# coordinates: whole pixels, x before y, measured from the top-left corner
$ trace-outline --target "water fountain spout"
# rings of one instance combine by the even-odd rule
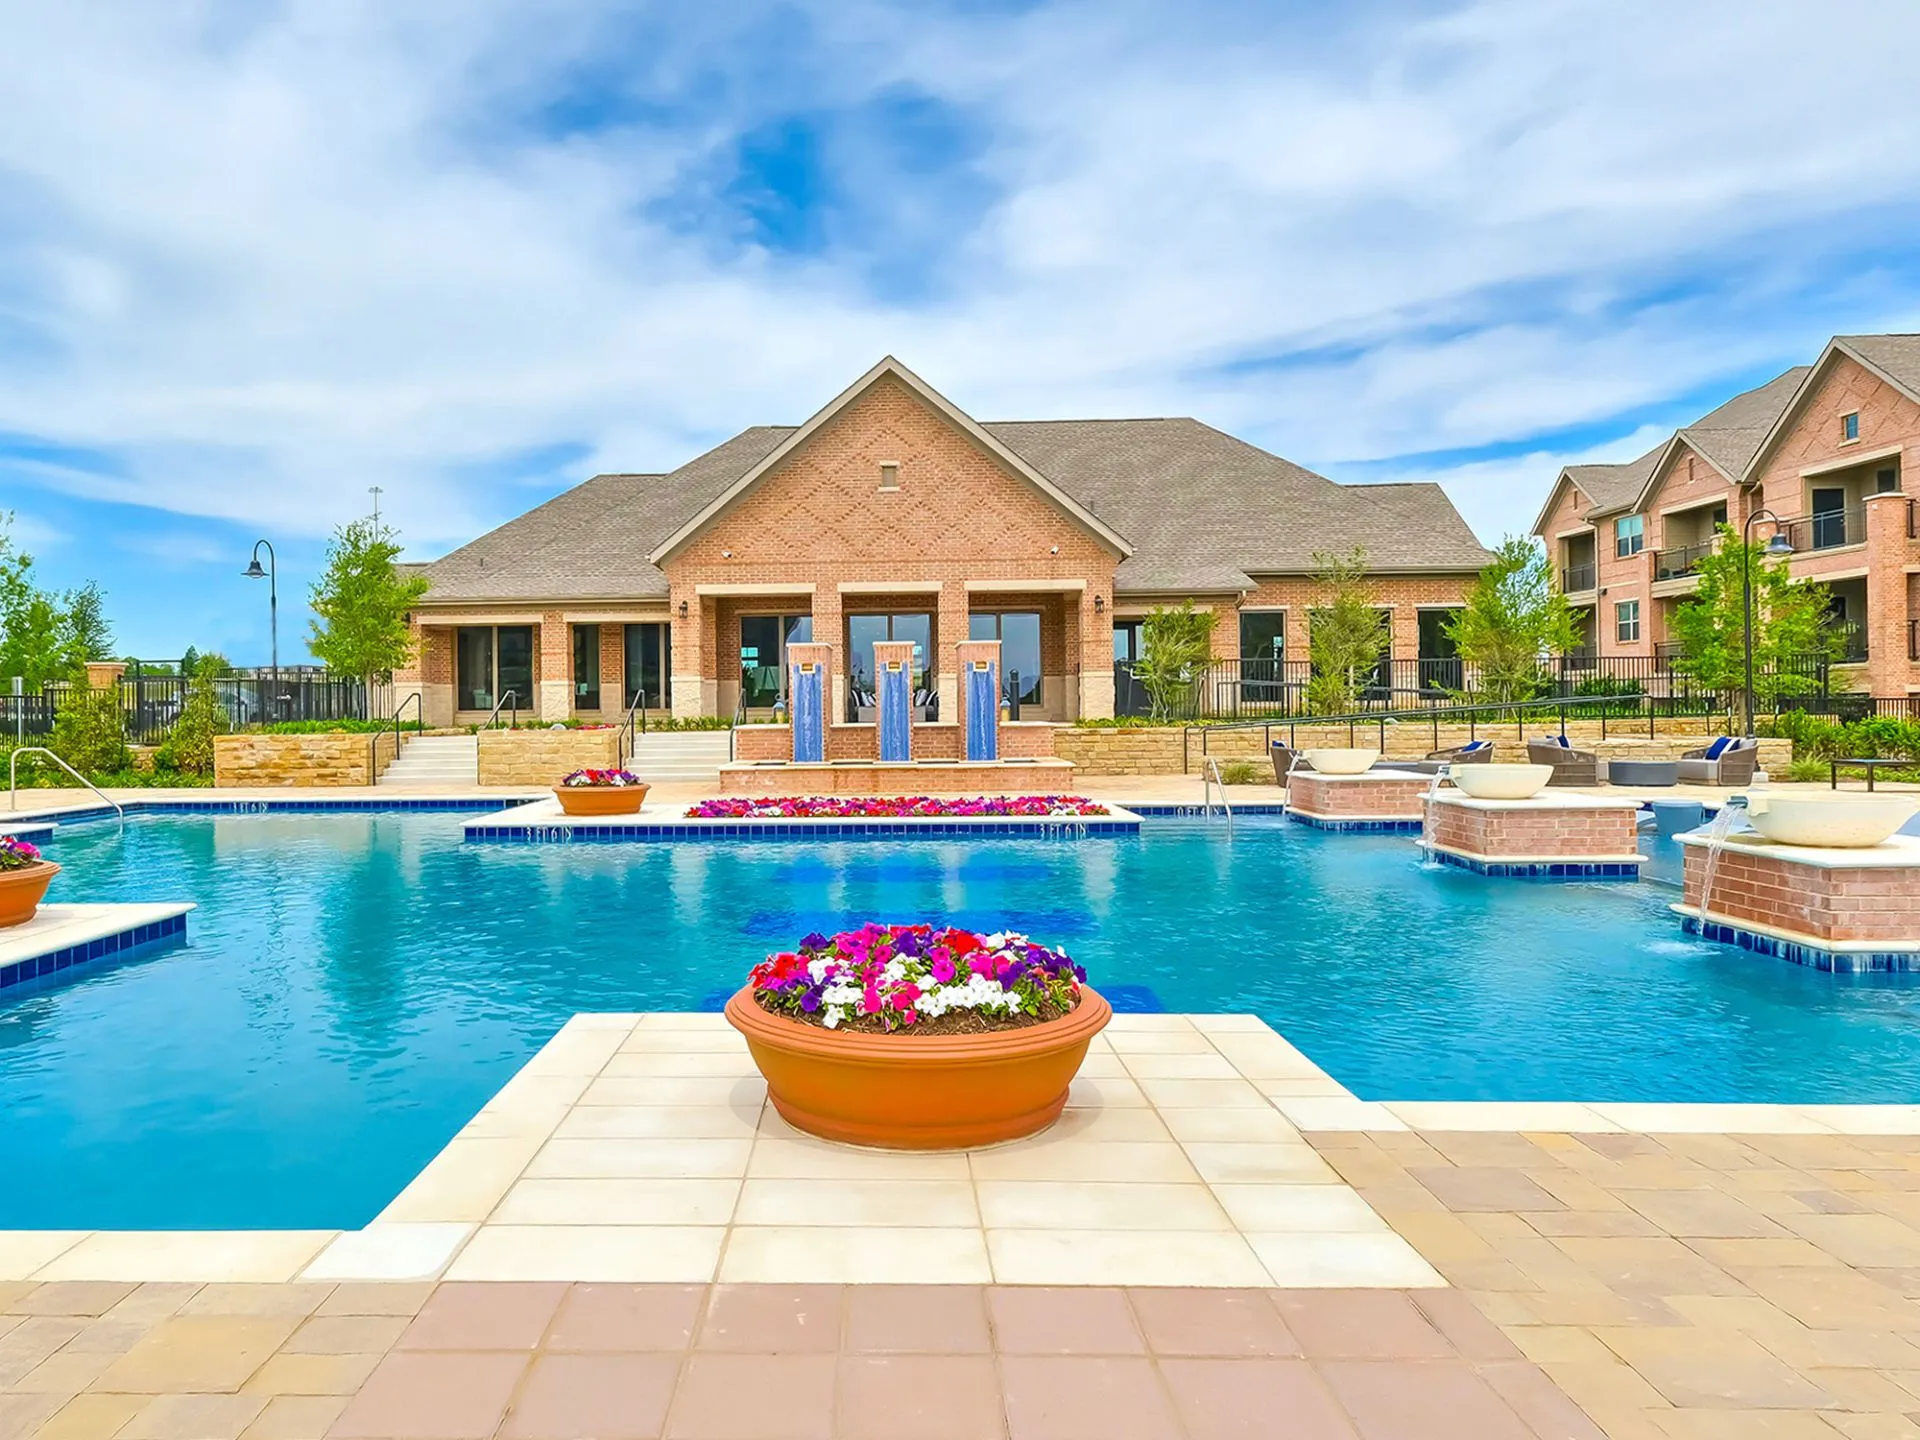
[[[1704,936],[1708,918],[1711,895],[1727,837],[1739,825],[1746,821],[1745,813],[1747,801],[1744,795],[1730,796],[1717,813],[1708,830],[1706,852],[1697,914]]]
[[[1451,761],[1439,761],[1437,765],[1430,785],[1423,797],[1420,846],[1423,867],[1435,867],[1438,863],[1435,857],[1435,810],[1434,801],[1440,789],[1442,782],[1450,778]]]

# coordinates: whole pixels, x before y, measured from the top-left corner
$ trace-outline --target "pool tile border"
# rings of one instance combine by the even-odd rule
[[[117,919],[108,914],[99,918],[111,928],[59,945],[0,963],[0,991],[95,964],[99,961],[184,937],[191,904],[166,905],[134,904],[83,908],[123,912]],[[125,925],[126,912],[140,913],[152,918]],[[43,906],[40,913],[51,917],[69,907]]]
[[[684,816],[580,822],[564,817],[552,800],[539,800],[464,824],[464,837],[472,841],[546,844],[639,842],[685,840],[762,841],[808,838],[825,839],[1028,838],[1071,840],[1137,834],[1141,828],[1139,815],[1113,804],[1103,816],[970,817],[918,817],[802,820],[702,819]]]
[[[1424,823],[1419,818],[1369,817],[1347,817],[1325,816],[1289,807],[1285,812],[1288,819],[1321,830],[1333,832],[1399,834],[1420,834]]]
[[[1433,858],[1443,864],[1488,877],[1545,881],[1613,880],[1638,880],[1642,861],[1522,860],[1488,860],[1436,846],[1432,848]]]
[[[1920,971],[1920,950],[1845,950],[1828,948],[1713,919],[1705,920],[1676,906],[1683,932],[1714,942],[1824,972],[1837,974],[1906,973]]]

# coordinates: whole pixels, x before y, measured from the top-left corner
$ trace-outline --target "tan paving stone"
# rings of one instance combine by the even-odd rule
[[[1762,1238],[1688,1238],[1686,1244],[1704,1258],[1737,1277],[1742,1270],[1761,1268],[1804,1267],[1843,1268],[1843,1263],[1829,1251],[1811,1242],[1792,1236],[1770,1236]]]
[[[393,1347],[410,1322],[407,1316],[315,1316],[305,1320],[284,1345],[284,1354],[336,1355],[382,1353]]]
[[[12,1313],[31,1315],[102,1316],[139,1288],[135,1283],[79,1282],[55,1282],[31,1286],[12,1300],[9,1307]]]
[[[1540,1368],[1579,1405],[1590,1413],[1606,1410],[1637,1411],[1669,1407],[1670,1402],[1631,1367],[1616,1360],[1609,1363],[1576,1361],[1568,1362],[1542,1362]]]
[[[1524,1356],[1535,1363],[1544,1364],[1550,1362],[1604,1365],[1617,1362],[1618,1357],[1585,1326],[1521,1325],[1509,1327],[1508,1333]]]
[[[1828,1412],[1823,1417],[1833,1431],[1852,1440],[1912,1440],[1915,1435],[1920,1433],[1920,1423],[1911,1414],[1857,1414]]]
[[[101,1375],[96,1389],[162,1395],[177,1392],[236,1392],[285,1341],[299,1322],[291,1316],[176,1316],[161,1323]]]
[[[106,1318],[149,1324],[173,1316],[193,1299],[201,1287],[196,1285],[172,1282],[144,1282],[106,1312]]]
[[[1618,1292],[1656,1295],[1679,1294],[1743,1294],[1746,1287],[1672,1238],[1565,1237],[1551,1241],[1572,1259]]]
[[[38,1440],[108,1440],[117,1435],[131,1418],[149,1404],[151,1397],[145,1396],[89,1392],[74,1396],[38,1430]]]
[[[65,1315],[35,1315],[27,1318],[0,1339],[0,1389],[10,1385],[26,1375],[87,1328],[88,1321]]]
[[[1806,1380],[1829,1396],[1837,1407],[1848,1411],[1896,1413],[1916,1407],[1915,1397],[1910,1392],[1883,1373],[1870,1368],[1814,1366],[1798,1371]]]
[[[110,1352],[76,1352],[64,1350],[49,1357],[23,1376],[12,1382],[10,1388],[20,1392],[53,1392],[73,1395],[87,1388],[119,1357]]]
[[[1726,1193],[1704,1190],[1623,1190],[1622,1197],[1636,1212],[1654,1223],[1663,1233],[1680,1238],[1709,1237],[1770,1237],[1784,1234],[1779,1225]]]
[[[1672,1404],[1681,1407],[1705,1406],[1750,1409],[1814,1409],[1833,1404],[1832,1397],[1748,1337],[1740,1334],[1688,1328],[1632,1328],[1608,1327],[1594,1333]]]
[[[203,1286],[176,1313],[186,1314],[309,1316],[330,1296],[333,1286],[325,1284],[258,1284],[222,1283]]]
[[[40,1434],[43,1423],[53,1416],[72,1398],[58,1394],[8,1393],[0,1392],[0,1440],[32,1440]]]
[[[346,1403],[345,1397],[282,1395],[273,1397],[258,1417],[242,1434],[241,1440],[324,1440]]]
[[[1920,1330],[1920,1304],[1857,1272],[1798,1267],[1747,1271],[1743,1279],[1745,1286],[1811,1328],[1910,1331]]]
[[[1455,1213],[1542,1211],[1562,1208],[1561,1202],[1516,1168],[1481,1166],[1419,1167],[1409,1169],[1411,1176]]]
[[[424,1307],[435,1287],[433,1282],[405,1283],[381,1282],[345,1282],[336,1286],[315,1313],[321,1315],[402,1315],[411,1317]]]
[[[1813,1215],[1784,1218],[1782,1224],[1846,1264],[1857,1266],[1897,1266],[1920,1265],[1920,1233],[1896,1218],[1881,1214],[1859,1215]]]
[[[1670,1412],[1654,1419],[1663,1434],[1673,1440],[1833,1440],[1834,1431],[1818,1413],[1775,1410],[1733,1410],[1689,1409]]]
[[[154,1322],[116,1319],[109,1316],[92,1321],[64,1347],[68,1352],[89,1351],[107,1354],[122,1354],[150,1332]]]
[[[221,1394],[176,1394],[157,1396],[119,1432],[115,1440],[237,1440],[266,1407],[265,1397]]]
[[[336,1354],[291,1354],[283,1352],[270,1357],[241,1387],[246,1393],[270,1396],[285,1395],[352,1395],[364,1384],[383,1357],[383,1352]]]

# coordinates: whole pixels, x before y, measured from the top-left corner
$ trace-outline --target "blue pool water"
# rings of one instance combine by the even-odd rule
[[[697,1007],[737,984],[749,962],[805,933],[872,917],[1013,926],[1067,946],[1100,985],[1141,987],[1174,1011],[1254,1010],[1360,1095],[1375,1098],[1920,1101],[1920,987],[1901,977],[1834,977],[1688,939],[1666,907],[1674,892],[1651,884],[1530,884],[1420,867],[1406,837],[1325,834],[1276,820],[1240,819],[1232,837],[1199,821],[1150,821],[1141,836],[1084,840],[713,842],[559,846],[463,843],[458,814],[149,816],[73,827],[51,842],[61,900],[195,899],[188,944],[0,1001],[0,1227],[356,1226],[371,1218],[572,1012]]]

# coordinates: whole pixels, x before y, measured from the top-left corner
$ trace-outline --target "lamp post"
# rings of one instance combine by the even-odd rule
[[[271,661],[274,689],[278,686],[277,637],[277,562],[273,548],[268,540],[260,539],[254,546],[249,567],[243,573],[244,578],[256,579],[265,578],[269,580],[270,594],[270,629]],[[267,553],[268,561],[267,568],[263,569],[260,562],[260,551],[264,547]]]
[[[1792,554],[1793,547],[1783,530],[1783,522],[1769,509],[1761,507],[1748,516],[1742,526],[1743,613],[1744,693],[1746,738],[1754,738],[1755,687],[1754,682],[1751,529],[1755,522],[1762,519],[1770,521],[1776,528],[1766,547],[1766,555],[1779,557]]]

